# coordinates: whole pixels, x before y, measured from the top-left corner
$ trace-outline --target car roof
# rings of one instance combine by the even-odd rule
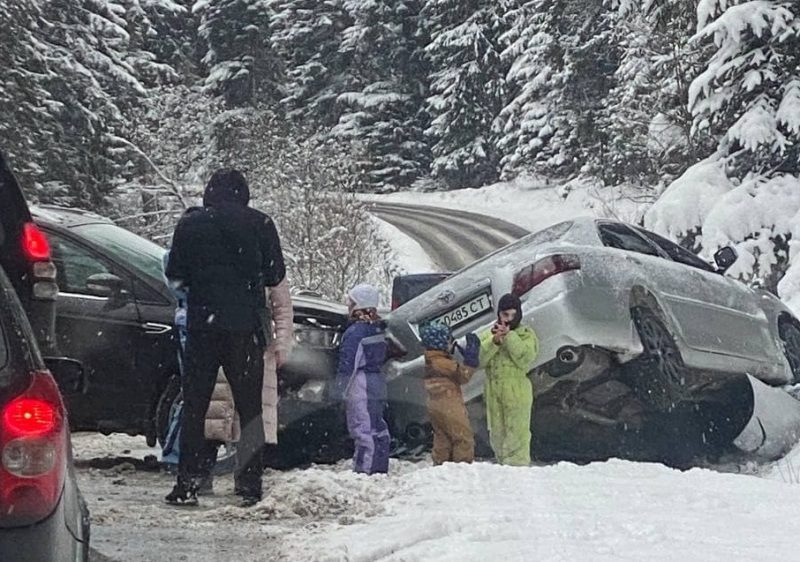
[[[347,316],[348,311],[345,305],[321,298],[302,295],[293,295],[292,298],[293,305],[295,308],[300,307],[316,309],[325,312]]]
[[[31,213],[34,219],[38,223],[48,223],[52,225],[61,226],[67,229],[90,224],[115,224],[111,220],[95,213],[86,210],[64,207],[53,205],[38,205],[31,207]]]

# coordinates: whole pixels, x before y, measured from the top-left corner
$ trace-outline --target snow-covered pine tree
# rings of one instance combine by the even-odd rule
[[[616,0],[618,11],[614,23],[614,39],[621,49],[621,62],[615,74],[616,86],[609,92],[601,123],[609,136],[608,148],[602,164],[603,176],[610,182],[630,181],[647,189],[658,191],[696,162],[713,150],[710,138],[705,134],[692,135],[693,118],[687,106],[688,91],[692,78],[698,74],[707,55],[708,48],[691,41],[696,29],[696,0]]]
[[[273,48],[270,33],[270,24],[273,13],[269,2],[262,0],[201,0],[195,4],[193,11],[200,18],[199,37],[204,43],[202,61],[207,70],[205,83],[209,90],[223,97],[227,105],[232,108],[263,103],[274,103],[281,99],[283,70],[280,59]]]
[[[286,67],[285,102],[290,118],[316,130],[334,126],[338,122],[337,100],[340,93],[351,90],[353,83],[348,56],[341,48],[344,33],[353,23],[341,0],[276,0],[273,6],[272,31],[272,41]]]
[[[611,34],[611,9],[601,0],[531,0],[509,13],[510,29],[502,36],[503,50],[502,57],[509,69],[507,77],[510,90],[510,100],[503,109],[497,123],[501,137],[499,144],[503,153],[502,166],[504,176],[509,177],[531,171],[560,176],[573,175],[580,171],[599,172],[586,165],[605,153],[607,142],[605,131],[599,126],[599,119],[609,91],[614,85],[613,74],[618,64],[618,53]]]
[[[417,42],[416,30],[421,3],[416,0],[389,1],[383,0],[345,0],[344,5],[354,23],[344,32],[341,49],[349,63],[354,85],[353,89],[339,95],[338,99],[341,116],[331,134],[359,146],[363,159],[361,165],[367,172],[369,187],[376,189],[408,186],[426,171],[429,158],[420,120],[420,110],[424,88],[424,69],[418,64],[421,47]]]
[[[17,130],[14,134],[28,143],[22,163],[15,157],[15,166],[23,171],[23,180],[35,196],[47,201],[63,201],[96,209],[106,203],[105,197],[114,187],[113,179],[129,172],[127,149],[118,143],[125,128],[125,113],[145,91],[128,57],[129,36],[124,8],[117,3],[105,0],[44,0],[38,3],[25,2],[15,7],[26,12],[18,13],[20,36],[7,36],[19,42],[16,53],[25,53],[24,58],[15,58],[18,65],[8,71],[14,80],[3,80],[4,86],[27,76],[30,82],[18,90],[18,110],[31,109],[30,117],[11,121]]]
[[[193,36],[198,32],[190,11],[194,0],[116,0],[125,11],[124,16],[130,38],[128,48],[129,58],[136,69],[138,77],[149,84],[159,84],[166,81],[173,82],[182,81],[181,73],[191,76],[193,69]]]
[[[497,179],[499,158],[496,137],[491,127],[506,102],[506,71],[500,56],[499,39],[504,30],[504,15],[511,3],[506,0],[427,0],[422,11],[422,20],[430,40],[426,48],[427,59],[430,65],[429,92],[426,102],[430,123],[426,131],[432,151],[432,175],[450,188],[481,186]]]
[[[41,15],[41,3],[37,0],[0,0],[0,18],[4,23],[4,31],[0,36],[0,60],[5,61],[0,67],[0,113],[3,117],[0,121],[0,149],[11,159],[14,170],[25,188],[33,195],[41,188],[47,148],[53,149],[54,137],[59,128],[53,99],[46,88],[47,66],[45,54],[37,46],[35,37],[38,19]]]
[[[714,44],[716,48],[705,69],[692,83],[689,92],[689,105],[695,117],[695,132],[708,131],[722,137],[723,148],[732,154],[742,173],[757,172],[769,175],[776,173],[800,174],[800,1],[745,1],[701,0],[698,5],[698,41]]]

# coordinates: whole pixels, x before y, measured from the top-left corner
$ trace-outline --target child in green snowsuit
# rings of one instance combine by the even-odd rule
[[[485,397],[491,446],[499,463],[517,466],[527,466],[531,463],[530,450],[531,434],[530,425],[533,402],[533,388],[527,374],[538,353],[538,338],[531,328],[521,325],[522,316],[521,303],[518,297],[507,293],[500,300],[498,306],[498,321],[489,332],[484,333],[481,338],[480,364],[486,371]]]

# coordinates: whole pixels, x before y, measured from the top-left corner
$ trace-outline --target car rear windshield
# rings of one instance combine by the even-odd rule
[[[166,250],[154,243],[116,225],[104,223],[96,223],[75,227],[74,231],[107,250],[117,261],[131,266],[155,279],[163,279],[163,260]]]
[[[528,235],[509,245],[501,248],[473,263],[461,270],[462,272],[477,266],[490,259],[516,252],[521,247],[535,246],[555,242],[565,235],[573,226],[573,221],[564,221]]]

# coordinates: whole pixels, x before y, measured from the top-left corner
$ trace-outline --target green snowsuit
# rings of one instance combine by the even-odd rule
[[[528,466],[531,461],[530,452],[531,434],[530,425],[533,402],[533,388],[527,374],[538,353],[539,344],[535,332],[527,327],[521,326],[509,332],[501,345],[495,345],[491,332],[484,333],[481,338],[480,364],[486,371],[485,397],[491,445],[497,459],[502,464],[521,466]]]

